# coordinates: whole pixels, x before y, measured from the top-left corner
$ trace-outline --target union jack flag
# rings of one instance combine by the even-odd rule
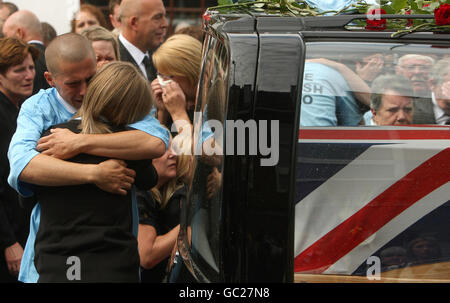
[[[410,226],[434,210],[448,202],[450,197],[450,128],[443,126],[407,126],[403,127],[349,127],[321,128],[313,127],[300,129],[297,159],[297,191],[295,213],[295,251],[294,272],[299,273],[336,274],[351,274],[370,256]]]

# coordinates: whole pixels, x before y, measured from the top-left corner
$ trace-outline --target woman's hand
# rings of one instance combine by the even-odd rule
[[[51,134],[47,136],[41,138],[38,142],[36,149],[43,154],[47,155],[52,156],[59,159],[69,159],[82,152],[82,134],[78,134],[74,133],[68,129],[55,128],[50,130]]]
[[[20,269],[20,266],[23,254],[23,249],[21,245],[17,242],[12,245],[8,247],[5,249],[4,254],[9,273],[14,276],[17,277],[19,273]]]
[[[151,82],[151,88],[153,93],[155,104],[158,110],[166,110],[164,104],[162,97],[163,91],[163,90],[157,78]]]
[[[173,121],[181,120],[185,120],[189,121],[189,118],[187,114],[186,105],[186,98],[184,93],[179,84],[173,81],[166,85],[162,88],[163,92],[162,97],[163,102],[166,109],[170,114]]]

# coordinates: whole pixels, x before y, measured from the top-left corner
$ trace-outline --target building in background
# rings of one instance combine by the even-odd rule
[[[21,9],[26,9],[32,11],[37,15],[41,22],[46,22],[54,27],[58,35],[70,32],[71,28],[70,23],[75,13],[79,10],[80,4],[86,3],[95,5],[101,8],[109,23],[108,12],[108,0],[41,0],[37,1],[25,0],[7,0],[17,5]],[[217,5],[217,0],[162,0],[166,8],[169,25],[169,34],[173,33],[176,26],[180,24],[199,25],[202,23],[202,15],[206,8]]]
[[[166,8],[169,25],[169,35],[173,32],[177,25],[185,24],[192,25],[201,25],[202,21],[202,16],[204,12],[208,7],[217,5],[217,0],[162,0]],[[101,8],[104,13],[106,18],[108,19],[108,0],[80,0],[80,4],[86,3],[95,5]]]
[[[8,0],[8,2],[11,2],[17,5],[19,9],[23,10],[24,9],[29,10],[36,14],[41,22],[46,22],[52,26],[56,31],[58,35],[70,32],[71,28],[71,24],[70,23],[75,13],[79,10],[80,4],[80,0],[41,0],[37,1],[25,0]]]

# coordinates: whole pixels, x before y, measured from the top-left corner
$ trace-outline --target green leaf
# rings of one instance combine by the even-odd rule
[[[218,5],[228,5],[233,4],[232,0],[218,0],[217,3],[218,1]]]
[[[395,12],[393,8],[389,5],[384,5],[383,7],[382,5],[382,10],[383,8],[386,12],[386,14],[395,14]]]
[[[406,6],[407,2],[407,0],[392,0],[392,4],[391,5],[393,9],[396,13],[398,12]]]
[[[408,1],[412,11],[414,12],[414,11],[418,10],[418,5],[416,1],[414,0],[410,0]]]

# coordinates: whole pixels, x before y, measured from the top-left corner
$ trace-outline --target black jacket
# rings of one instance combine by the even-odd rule
[[[0,176],[0,249],[1,251],[18,241],[24,247],[29,228],[29,213],[22,209],[19,205],[17,192],[8,185],[7,180],[10,169],[9,162],[7,156],[10,141],[16,129],[16,121],[18,114],[18,109],[4,94],[0,92]]]
[[[35,64],[35,69],[36,73],[35,75],[33,91],[33,95],[37,93],[41,89],[46,89],[50,87],[44,76],[44,72],[48,71],[47,70],[46,62],[45,57],[45,47],[43,44],[35,43],[31,43],[29,44],[36,48],[40,51],[40,56],[36,59]]]
[[[129,62],[136,66],[139,72],[141,72],[139,65],[140,64],[136,62],[128,51],[122,43],[118,39],[119,44],[120,60],[122,61]],[[154,80],[156,77],[156,69],[153,64],[152,60],[149,61],[151,62],[151,65],[149,69],[149,71],[147,71],[147,78],[150,82]],[[153,53],[149,52],[150,60]]]

